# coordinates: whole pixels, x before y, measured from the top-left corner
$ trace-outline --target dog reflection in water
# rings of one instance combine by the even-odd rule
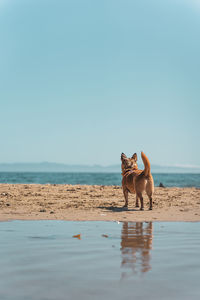
[[[121,266],[123,270],[122,275],[122,279],[132,275],[139,272],[143,273],[147,272],[151,269],[150,260],[150,251],[152,248],[152,222],[145,223],[141,222],[124,222],[122,227],[121,244],[121,253],[122,259]]]

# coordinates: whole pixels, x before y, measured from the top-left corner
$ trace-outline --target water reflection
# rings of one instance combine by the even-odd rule
[[[131,276],[136,273],[143,273],[147,272],[151,269],[150,258],[151,260],[150,251],[152,248],[152,222],[142,223],[144,222],[124,222],[122,227],[121,240],[121,255],[122,259],[121,264],[121,268],[123,269],[122,274],[122,279]]]

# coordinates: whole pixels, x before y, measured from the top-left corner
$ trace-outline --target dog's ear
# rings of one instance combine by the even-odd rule
[[[121,160],[123,160],[127,158],[127,157],[123,152],[121,155]]]
[[[137,160],[137,154],[135,152],[132,156],[132,157],[136,162]]]

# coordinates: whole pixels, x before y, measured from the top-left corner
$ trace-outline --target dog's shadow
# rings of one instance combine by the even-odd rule
[[[118,212],[133,211],[138,211],[138,209],[130,208],[132,209],[126,208],[128,207],[124,207],[108,206],[100,206],[97,208],[102,209],[108,210],[114,212]]]

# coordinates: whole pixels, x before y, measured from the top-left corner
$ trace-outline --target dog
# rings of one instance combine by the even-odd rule
[[[136,195],[136,207],[139,207],[138,198],[140,199],[140,210],[144,210],[143,199],[143,198],[142,194],[145,190],[149,199],[149,210],[152,210],[152,198],[154,190],[154,183],[152,175],[151,176],[150,164],[149,160],[146,155],[142,152],[141,151],[141,155],[144,165],[144,170],[140,170],[138,169],[137,160],[137,155],[135,152],[131,158],[128,158],[123,152],[121,155],[121,159],[122,165],[121,163],[122,175],[122,187],[125,200],[125,204],[124,207],[128,207],[128,193],[135,193]]]

